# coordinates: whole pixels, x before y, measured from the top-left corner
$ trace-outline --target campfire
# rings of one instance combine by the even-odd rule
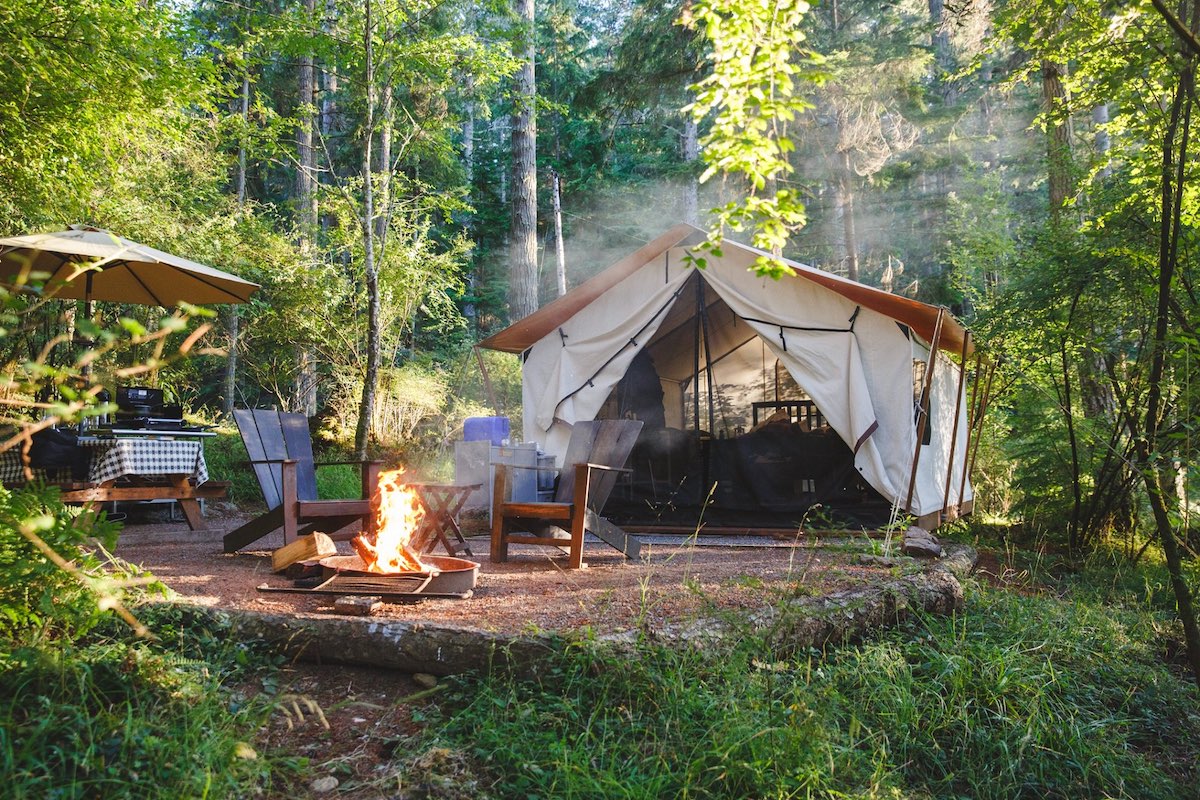
[[[428,484],[405,484],[403,469],[380,472],[377,488],[370,501],[371,527],[350,540],[357,555],[339,555],[329,537],[322,533],[313,533],[287,545],[273,555],[273,569],[279,571],[288,565],[316,557],[325,580],[314,588],[301,590],[262,586],[259,591],[304,591],[308,593],[398,597],[407,596],[468,598],[473,593],[479,569],[479,563],[454,556],[437,556],[427,552],[439,537],[437,525],[447,511],[444,504],[429,505],[421,492],[432,489]]]
[[[382,471],[379,476],[378,489],[371,499],[371,509],[374,522],[374,532],[365,532],[354,538],[351,543],[361,559],[364,571],[379,574],[428,571],[429,567],[419,558],[420,542],[413,542],[425,513],[416,490],[406,485],[403,479],[406,472],[402,469]]]
[[[327,580],[322,586],[329,590],[374,595],[420,595],[426,597],[469,597],[475,587],[479,563],[451,556],[435,556],[427,553],[436,535],[435,527],[426,518],[426,506],[421,495],[422,484],[406,485],[404,469],[380,472],[377,489],[370,501],[372,530],[362,532],[350,541],[357,555],[340,556],[334,555],[319,560]]]

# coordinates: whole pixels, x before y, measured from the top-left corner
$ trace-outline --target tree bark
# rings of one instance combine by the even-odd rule
[[[1070,118],[1066,110],[1067,96],[1062,80],[1066,73],[1065,66],[1049,60],[1042,60],[1042,98],[1044,111],[1048,114],[1047,151],[1047,169],[1049,189],[1049,207],[1052,220],[1056,222],[1060,219],[1063,206],[1072,195],[1072,159]]]
[[[944,0],[928,0],[929,17],[932,29],[932,44],[936,63],[940,72],[944,73],[951,72],[953,65],[953,57],[948,29],[944,22],[944,16],[945,4]]]
[[[465,89],[466,99],[461,133],[462,137],[462,158],[466,188],[466,199],[469,204],[473,202],[474,192],[473,188],[475,168],[475,102],[474,97],[475,83],[473,75],[468,74],[465,79]],[[470,301],[463,304],[463,313],[467,320],[471,333],[477,330],[478,312],[475,303]],[[466,276],[468,298],[475,296],[476,278],[474,268]],[[464,215],[464,226],[469,237],[474,238],[474,212],[469,212]],[[468,31],[473,34],[475,29],[473,14],[468,19]]]
[[[566,294],[567,289],[566,278],[565,245],[563,239],[563,231],[561,205],[561,177],[556,170],[551,170],[554,224],[555,231],[556,269],[557,295],[560,297]]]
[[[364,251],[364,272],[368,307],[367,358],[355,442],[356,457],[365,460],[368,455],[368,448],[374,413],[376,389],[378,382],[380,351],[380,303],[375,255],[374,185],[372,155],[375,126],[376,96],[373,39],[372,0],[364,0],[364,33],[366,100],[362,164],[363,200],[361,223]]]
[[[238,304],[230,304],[227,323],[229,338],[224,378],[224,394],[222,408],[225,419],[232,419],[235,404],[240,326],[240,318]],[[238,168],[236,182],[236,195],[239,214],[244,213],[246,198],[247,166],[247,142],[246,127],[249,122],[250,79],[247,67],[243,77],[240,104],[240,112],[242,131],[239,138],[238,159]]]
[[[1166,357],[1171,335],[1171,294],[1178,261],[1178,249],[1185,170],[1188,160],[1188,141],[1194,93],[1195,57],[1186,57],[1185,66],[1179,77],[1162,146],[1161,196],[1157,301],[1149,386],[1146,403],[1145,434],[1139,446],[1139,460],[1151,507],[1183,628],[1187,658],[1196,683],[1200,686],[1200,628],[1197,624],[1190,588],[1182,568],[1182,556],[1168,507],[1168,498],[1173,495],[1174,468],[1171,459],[1159,451],[1163,424],[1163,385],[1167,371]],[[1200,22],[1200,2],[1196,2],[1193,19]]]
[[[688,177],[683,190],[683,215],[684,221],[691,225],[698,226],[700,221],[699,206],[699,183],[698,176],[694,173]],[[683,161],[690,166],[694,166],[700,156],[698,125],[689,114],[685,120],[682,139]]]
[[[310,256],[315,248],[315,237],[317,224],[316,185],[315,175],[316,153],[313,143],[315,116],[315,56],[310,48],[299,59],[297,76],[298,90],[298,123],[296,137],[298,166],[296,180],[296,208],[299,245],[303,253]],[[315,416],[317,409],[317,386],[315,361],[311,348],[302,345],[297,355],[296,407],[308,416]],[[315,18],[316,0],[303,0],[303,7],[307,18],[310,22]]]
[[[382,95],[379,117],[380,131],[379,136],[380,140],[376,170],[378,174],[378,196],[376,204],[375,232],[379,253],[383,253],[389,228],[392,205],[392,153],[395,112],[394,95],[389,81],[382,88]]]
[[[1097,156],[1104,160],[1104,165],[1098,173],[1100,177],[1105,178],[1110,177],[1112,170],[1109,155],[1110,145],[1110,134],[1102,127],[1109,123],[1110,119],[1109,106],[1105,103],[1094,108],[1092,112],[1093,123],[1096,127],[1094,140]]]
[[[239,211],[243,210],[246,199],[247,165],[247,139],[246,130],[249,120],[250,79],[248,66],[243,75],[240,103],[240,115],[242,127],[242,131],[239,137],[238,160],[238,167],[236,183],[236,198]]]
[[[841,211],[847,277],[856,282],[859,278],[859,260],[856,243],[856,235],[853,182],[853,172],[848,151],[839,153],[838,204]]]
[[[513,319],[522,319],[538,309],[537,243],[536,230],[537,215],[536,178],[536,132],[535,33],[533,0],[517,0],[520,27],[514,47],[522,63],[516,75],[515,107],[512,117],[512,233],[510,243],[510,275],[509,298],[510,314]]]
[[[315,57],[311,49],[300,56],[297,73],[298,99],[296,140],[298,167],[296,178],[296,204],[297,224],[302,248],[312,248],[316,223],[316,186],[315,177],[316,153],[313,143],[315,115]],[[315,17],[316,0],[303,0],[304,11],[310,21]]]

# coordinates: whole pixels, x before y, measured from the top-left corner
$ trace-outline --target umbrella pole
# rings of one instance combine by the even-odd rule
[[[94,305],[92,300],[93,282],[93,273],[90,269],[86,274],[85,279],[85,293],[83,305],[83,310],[84,320],[93,321]],[[85,386],[90,382],[91,364],[90,360],[84,363],[80,371],[80,377],[83,379]],[[94,344],[94,339],[88,338],[80,340],[85,347],[90,349]]]
[[[91,320],[93,313],[93,303],[92,299],[93,285],[93,278],[94,274],[90,269],[85,276],[84,314],[86,319]]]

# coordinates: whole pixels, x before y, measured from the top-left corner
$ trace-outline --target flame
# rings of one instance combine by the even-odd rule
[[[426,570],[417,553],[408,547],[425,513],[417,492],[403,483],[404,469],[380,472],[377,491],[371,497],[371,507],[375,532],[373,538],[364,533],[354,538],[351,543],[363,561],[367,571],[379,573],[391,573]]]

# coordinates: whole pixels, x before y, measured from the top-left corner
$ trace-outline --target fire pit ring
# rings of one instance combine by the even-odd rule
[[[372,585],[377,582],[380,590],[385,590],[389,583],[394,583],[398,586],[410,585],[419,581],[419,588],[412,590],[413,594],[460,594],[473,590],[476,584],[480,563],[456,557],[425,555],[420,560],[427,566],[428,570],[390,573],[379,573],[366,570],[364,562],[358,555],[327,556],[320,561],[326,579],[338,576],[348,576],[371,579]]]

